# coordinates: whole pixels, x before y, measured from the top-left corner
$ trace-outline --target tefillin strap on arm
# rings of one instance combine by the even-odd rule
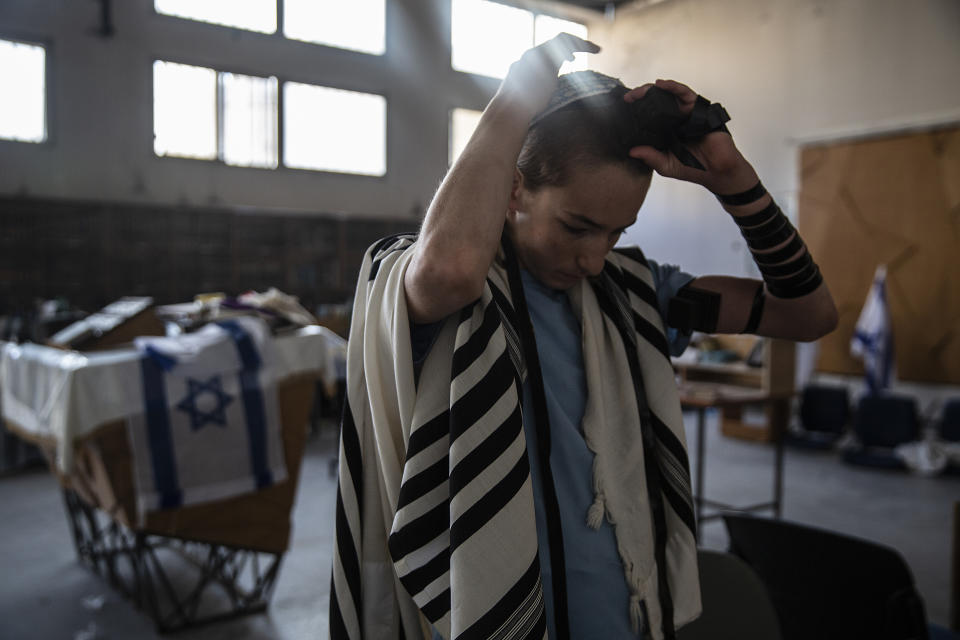
[[[662,152],[670,151],[686,166],[700,170],[706,169],[687,148],[684,144],[697,141],[709,133],[717,131],[728,132],[725,123],[731,119],[725,109],[718,103],[713,103],[699,95],[691,113],[685,116],[680,110],[674,95],[653,85],[642,98],[629,105],[633,114],[636,127],[631,146],[647,145],[652,146]]]

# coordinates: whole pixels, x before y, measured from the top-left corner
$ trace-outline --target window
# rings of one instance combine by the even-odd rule
[[[483,112],[479,111],[459,108],[454,108],[450,114],[449,149],[449,164],[452,165],[462,152],[477,126]]]
[[[564,31],[586,38],[588,29],[582,24],[486,0],[452,0],[451,11],[451,64],[455,70],[501,78],[505,76],[511,63],[518,59],[524,51]],[[586,54],[578,54],[573,62],[565,62],[560,71],[564,73],[569,71],[588,68]]]
[[[385,0],[351,0],[347,3],[340,0],[281,0],[283,4],[283,35],[287,38],[379,55],[385,52]],[[153,0],[157,13],[263,33],[275,33],[277,29],[277,0]]]
[[[284,134],[284,165],[296,168],[380,176],[386,173],[386,101],[383,96],[290,82],[284,84],[283,100]]]
[[[154,150],[158,156],[173,156],[212,160],[218,159],[235,166],[273,168],[277,167],[277,79],[218,72],[212,69],[159,61],[154,62]]]
[[[175,156],[212,160],[217,158],[217,108],[216,73],[213,69],[184,65],[161,61],[154,61],[154,151],[159,156]]]
[[[276,0],[154,0],[154,6],[157,13],[232,27],[263,33],[274,33],[277,29],[277,9]]]
[[[283,33],[288,38],[379,55],[385,52],[385,0],[353,0],[346,2],[339,0],[284,0],[284,14]]]
[[[228,73],[220,73],[220,85],[223,114],[221,128],[220,147],[222,160],[230,165],[269,168],[276,168],[278,155],[277,150],[278,113],[277,96],[277,79],[273,77],[265,78]]]
[[[45,50],[42,46],[5,40],[0,40],[0,84],[3,88],[3,97],[0,101],[0,138],[24,142],[38,143],[47,140],[46,119],[46,96]]]

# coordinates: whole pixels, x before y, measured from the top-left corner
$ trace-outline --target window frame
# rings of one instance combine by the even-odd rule
[[[277,0],[277,17],[278,23],[276,34],[288,42],[297,43],[326,48],[341,52],[357,55],[367,56],[371,58],[384,60],[389,52],[390,37],[389,36],[391,0],[384,0],[384,27],[383,52],[375,53],[358,49],[338,46],[333,44],[309,40],[304,40],[287,36],[284,31],[285,13],[285,0]]]
[[[320,84],[316,81],[300,79],[289,77],[279,77],[278,93],[281,97],[278,100],[279,120],[281,124],[279,135],[285,136],[286,125],[282,110],[285,106],[284,89],[284,84],[288,82],[299,84],[363,94],[375,95],[383,98],[384,102],[384,173],[380,175],[366,174],[352,172],[294,167],[284,164],[283,154],[278,156],[278,166],[288,171],[303,172],[313,175],[320,174],[325,175],[350,177],[367,180],[380,180],[385,181],[390,175],[391,168],[390,155],[390,111],[391,97],[389,91],[381,91],[355,86]],[[283,146],[278,149],[283,153]]]
[[[315,79],[307,79],[278,74],[263,74],[232,66],[213,66],[190,61],[181,55],[164,56],[155,53],[148,58],[149,95],[151,108],[148,145],[150,156],[153,160],[168,162],[202,163],[208,165],[216,165],[232,170],[268,171],[282,173],[333,176],[366,180],[386,181],[391,172],[390,151],[390,109],[391,97],[389,91],[379,91],[355,85],[350,86],[323,84]],[[373,175],[321,169],[310,169],[287,166],[284,161],[286,123],[283,114],[285,106],[284,85],[288,82],[311,85],[320,87],[381,96],[385,101],[384,141],[385,169],[383,175]],[[217,74],[217,110],[216,117],[217,139],[217,158],[208,159],[169,155],[161,156],[155,153],[153,139],[153,120],[155,99],[153,77],[153,64],[157,61],[211,69]],[[277,82],[277,166],[272,168],[229,164],[222,159],[220,151],[221,147],[222,115],[219,76],[223,72],[262,78],[275,77]]]
[[[272,38],[278,36],[285,39],[283,35],[281,27],[283,16],[283,0],[275,0],[275,8],[276,26],[273,32],[263,32],[236,26],[206,21],[194,18],[179,16],[158,11],[154,0],[149,0],[150,4],[150,10],[153,15],[162,19],[167,19],[196,24],[204,25],[211,28],[232,30],[241,33],[264,37]]]
[[[229,25],[222,24],[168,14],[157,11],[154,0],[150,0],[150,12],[157,18],[163,20],[171,20],[201,25],[205,28],[224,29],[254,37],[261,37],[281,40],[285,42],[325,48],[349,54],[365,56],[376,59],[383,59],[390,53],[390,46],[391,0],[384,0],[384,49],[382,53],[372,53],[356,49],[341,47],[331,44],[287,37],[284,32],[285,10],[285,0],[276,0],[276,29],[272,32],[262,32]]]
[[[537,17],[541,15],[566,21],[575,22],[587,26],[582,17],[578,17],[572,14],[566,14],[559,10],[555,12],[534,2],[526,3],[507,0],[482,0],[484,1],[526,11],[531,14],[533,23],[530,35],[531,43],[535,43]],[[449,54],[446,59],[450,70],[454,73],[476,78],[482,78],[496,82],[502,81],[503,77],[490,76],[483,74],[460,70],[453,66],[453,4],[454,0],[449,0],[449,6],[447,30],[449,37]]]
[[[53,51],[55,46],[50,38],[17,31],[9,31],[0,29],[0,39],[14,43],[42,47],[44,51],[44,123],[45,135],[44,139],[38,142],[5,138],[0,138],[0,145],[16,145],[17,149],[28,148],[51,148],[57,141],[54,123],[56,122],[56,98],[55,67]]]
[[[161,56],[154,54],[149,60],[150,121],[149,142],[150,154],[154,159],[166,161],[182,161],[214,164],[233,169],[267,171],[276,171],[283,166],[281,160],[282,143],[280,136],[282,132],[280,87],[285,79],[278,75],[263,75],[255,72],[243,71],[233,67],[225,68],[190,62],[179,56]],[[153,129],[156,100],[153,65],[157,62],[163,62],[212,70],[215,75],[215,126],[216,138],[215,157],[211,159],[173,155],[157,155],[154,145],[155,132]],[[277,100],[278,107],[277,120],[277,167],[252,166],[229,164],[223,158],[223,94],[220,78],[221,73],[228,73],[265,79],[276,78],[278,91]]]

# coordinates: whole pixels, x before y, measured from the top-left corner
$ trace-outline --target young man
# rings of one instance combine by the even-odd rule
[[[669,354],[683,349],[686,339],[667,328],[668,300],[682,298],[699,328],[807,340],[831,331],[837,320],[831,296],[805,246],[715,117],[701,118],[709,106],[684,84],[660,80],[654,85],[673,100],[682,120],[714,122],[695,131],[685,124],[683,147],[664,152],[638,142],[633,106],[654,84],[629,90],[613,78],[586,71],[556,79],[560,61],[576,51],[597,51],[592,44],[565,34],[528,52],[512,67],[472,138],[434,197],[419,235],[388,238],[371,248],[362,268],[351,330],[331,611],[331,637],[416,637],[433,631],[443,637],[666,638],[700,613],[693,514],[682,421]],[[654,172],[703,185],[716,195],[745,236],[765,281],[719,276],[697,277],[646,260],[638,249],[613,249],[623,230],[636,219]]]

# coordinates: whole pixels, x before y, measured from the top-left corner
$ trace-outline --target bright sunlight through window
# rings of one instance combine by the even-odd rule
[[[511,63],[518,59],[527,49],[565,31],[583,38],[587,38],[587,28],[582,24],[545,15],[487,0],[451,0],[451,64],[455,70],[499,78],[505,77]],[[573,62],[565,62],[560,73],[587,68],[587,54],[578,54]]]
[[[339,0],[284,0],[284,12],[283,33],[288,38],[378,55],[385,52],[385,0],[353,0],[346,2]]]
[[[46,140],[45,61],[45,49],[40,46],[4,40],[0,40],[0,84],[4,89],[4,95],[0,102],[0,138],[24,142],[40,143]]]
[[[229,165],[266,168],[277,168],[277,132],[278,128],[277,79],[273,77],[265,78],[228,73],[221,73],[220,78],[223,114],[221,128],[221,152],[223,161]]]
[[[459,108],[454,108],[450,113],[449,150],[449,163],[451,167],[462,152],[477,126],[483,112],[474,110]]]
[[[154,151],[159,156],[174,156],[212,160],[217,158],[217,75],[213,69],[178,64],[162,61],[154,61]]]
[[[542,14],[536,16],[534,31],[534,44],[538,45],[563,32],[569,33],[584,39],[588,39],[588,31],[586,25]],[[565,61],[560,69],[560,73],[588,69],[588,53],[576,53],[573,61]]]
[[[533,45],[533,14],[528,11],[485,0],[452,0],[451,11],[451,64],[455,70],[500,78],[505,76],[511,64]]]
[[[162,14],[263,33],[274,33],[277,29],[277,9],[276,0],[154,0],[155,11]]]
[[[297,83],[286,82],[283,89],[284,111],[284,165],[288,167],[377,176],[383,176],[386,171],[386,101],[383,96]]]
[[[155,153],[160,156],[173,156],[211,160],[218,159],[235,166],[273,168],[277,166],[278,109],[277,104],[278,80],[273,77],[264,78],[216,71],[212,69],[159,61],[154,62],[154,113]]]

